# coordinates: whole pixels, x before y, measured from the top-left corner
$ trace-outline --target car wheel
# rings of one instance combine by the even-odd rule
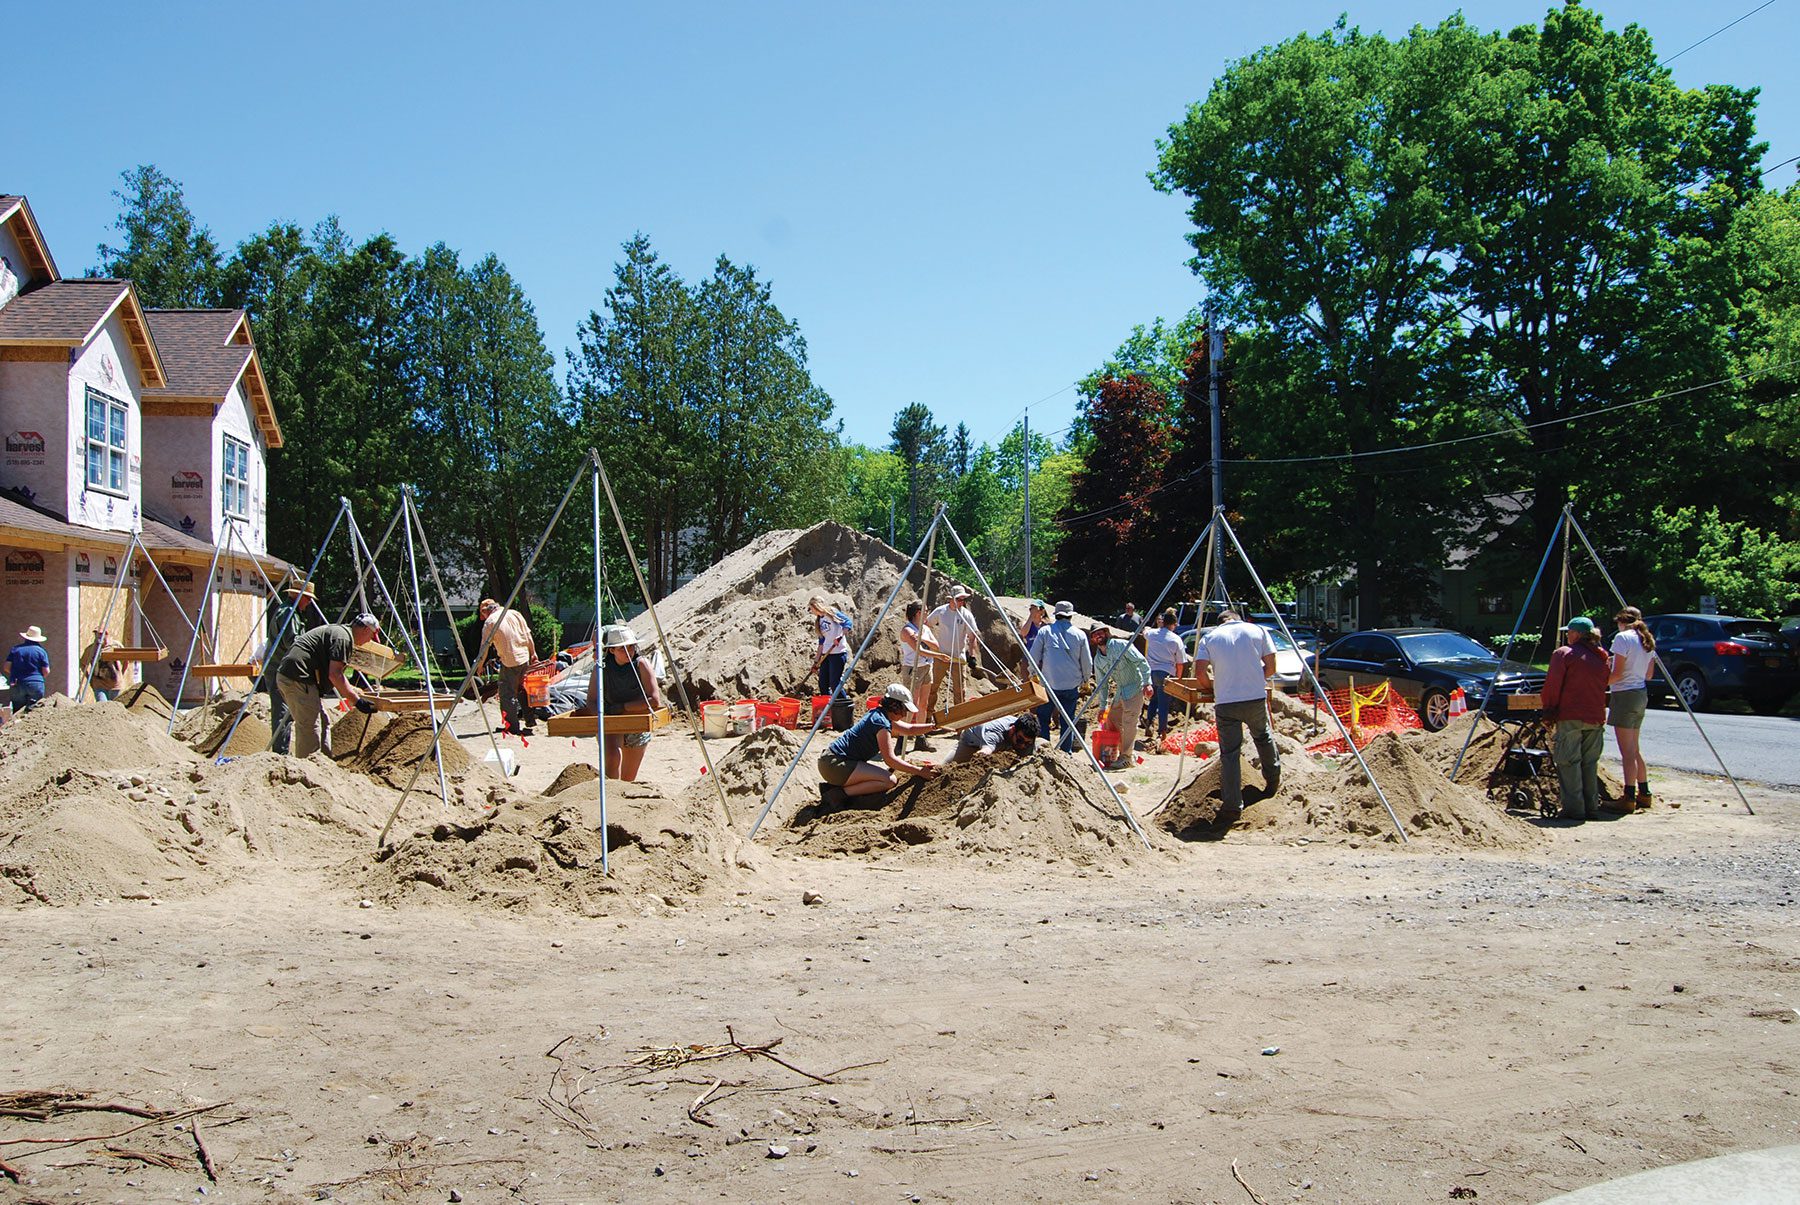
[[[1418,713],[1425,730],[1433,732],[1441,731],[1448,724],[1450,717],[1450,699],[1448,693],[1438,688],[1431,688],[1422,693],[1418,709]]]
[[[1685,668],[1676,675],[1675,686],[1689,709],[1696,711],[1703,709],[1707,701],[1708,691],[1704,675],[1696,668]]]

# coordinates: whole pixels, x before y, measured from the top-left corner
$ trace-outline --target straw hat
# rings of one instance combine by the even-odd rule
[[[602,635],[602,648],[609,649],[637,645],[639,641],[637,636],[633,629],[625,625],[619,625],[608,628]]]
[[[299,581],[285,587],[284,593],[296,600],[317,600],[313,581]]]
[[[33,624],[20,634],[22,639],[29,642],[44,643],[46,638],[39,625]]]
[[[959,585],[952,589],[950,597],[954,600],[960,600],[972,597],[972,592],[966,587]]]

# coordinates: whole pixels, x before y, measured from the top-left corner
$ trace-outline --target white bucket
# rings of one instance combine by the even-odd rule
[[[728,724],[727,705],[722,701],[706,701],[699,704],[704,736],[711,738],[722,738],[727,736],[729,729]]]
[[[740,736],[749,734],[754,728],[756,714],[754,702],[743,702],[730,704],[728,708],[729,730],[731,735]]]

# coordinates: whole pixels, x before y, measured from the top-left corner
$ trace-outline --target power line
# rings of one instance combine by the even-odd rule
[[[1709,41],[1738,24],[1775,3],[1777,0],[1765,0],[1760,5],[1665,59],[1658,65],[1665,67],[1676,59]]]

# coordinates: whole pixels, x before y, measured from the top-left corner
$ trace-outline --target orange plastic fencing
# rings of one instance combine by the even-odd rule
[[[1423,728],[1418,713],[1384,680],[1367,687],[1333,689],[1325,692],[1332,706],[1351,733],[1356,749],[1360,750],[1381,733]],[[1350,752],[1343,736],[1328,736],[1306,746],[1308,751],[1317,754],[1338,754]],[[1300,702],[1310,705],[1318,702],[1313,695],[1299,695]]]

